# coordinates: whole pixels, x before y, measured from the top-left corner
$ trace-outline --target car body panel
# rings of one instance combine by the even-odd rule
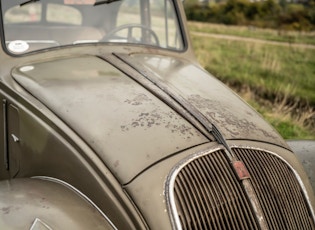
[[[2,229],[26,229],[27,226],[30,229],[76,229],[80,228],[87,229],[117,229],[110,222],[106,221],[106,216],[95,206],[88,200],[84,199],[78,191],[72,190],[72,187],[67,187],[63,184],[46,180],[38,179],[18,179],[10,181],[0,181],[0,221]],[[81,216],[85,216],[84,220]]]
[[[98,154],[122,183],[127,183],[137,174],[156,162],[168,156],[191,146],[197,145],[208,141],[190,124],[144,89],[140,87],[124,74],[104,61],[96,57],[80,57],[34,64],[20,67],[13,71],[14,79],[33,95],[46,105],[87,142]],[[49,71],[49,68],[54,68],[57,64],[59,70]],[[150,144],[144,146],[140,144],[144,142]],[[26,72],[22,71],[29,68],[34,68]],[[139,158],[147,160],[138,161]]]
[[[291,147],[298,152],[301,164],[289,146],[263,118],[227,87],[201,67],[194,55],[186,23],[184,9],[181,0],[126,0],[122,1],[68,0],[52,1],[0,0],[2,22],[1,26],[0,73],[0,168],[0,227],[17,228],[14,221],[18,218],[29,221],[20,228],[58,227],[58,223],[74,224],[70,228],[80,228],[79,223],[89,216],[85,229],[96,228],[100,222],[104,228],[131,229],[181,229],[179,218],[185,217],[186,213],[178,212],[176,206],[180,197],[174,197],[175,181],[179,171],[190,170],[198,177],[194,164],[195,159],[201,160],[199,169],[209,169],[206,174],[216,173],[217,178],[210,178],[200,190],[190,175],[182,175],[184,184],[189,187],[188,198],[201,197],[200,207],[193,206],[199,202],[191,202],[197,218],[188,218],[194,225],[202,219],[210,218],[208,210],[217,210],[223,230],[229,228],[229,222],[238,222],[235,216],[242,216],[265,230],[264,220],[271,213],[269,220],[282,223],[293,222],[299,224],[301,209],[306,217],[302,222],[311,229],[315,228],[315,200],[310,181],[314,161],[311,154],[302,154],[314,148],[302,143]],[[227,195],[214,197],[215,204],[202,211],[209,195],[218,193]],[[68,17],[73,10],[80,13],[83,18],[77,26],[72,24],[72,17]],[[250,213],[240,213],[236,205],[248,205]],[[206,164],[204,156],[220,159],[214,164]],[[212,222],[208,221],[202,229],[209,229]],[[262,194],[266,202],[259,200],[257,194]],[[279,164],[285,173],[277,173]],[[278,191],[277,187],[285,188],[288,192]],[[133,35],[133,28],[141,29]],[[226,184],[237,184],[232,189]],[[207,189],[217,183],[213,190]],[[116,32],[125,29],[125,34]],[[261,210],[260,205],[264,205],[265,211]],[[297,193],[290,193],[292,187]]]
[[[168,214],[169,210],[165,206],[167,203],[167,188],[169,181],[168,174],[164,173],[174,170],[178,167],[178,163],[193,156],[196,156],[210,150],[214,151],[223,147],[212,141],[212,143],[202,145],[189,150],[190,151],[184,151],[177,155],[173,156],[169,159],[153,166],[145,173],[138,176],[131,184],[126,186],[125,188],[138,205],[139,210],[142,212],[145,218],[151,226],[161,226],[161,228],[166,229],[170,222]],[[304,169],[302,164],[296,164],[294,154],[286,149],[278,146],[252,141],[245,141],[233,140],[227,142],[231,146],[248,148],[246,147],[261,149],[279,154],[289,165],[294,166],[294,169],[298,175],[302,178],[306,176]],[[310,183],[305,183],[305,191],[308,191],[306,195],[313,206],[315,205],[315,201]],[[162,213],[161,215],[155,216],[150,214],[150,210],[152,206],[156,208],[156,212]]]
[[[174,111],[169,109],[149,92],[135,84],[130,78],[100,58],[94,57],[75,57],[66,59],[33,64],[19,67],[13,70],[12,74],[14,79],[39,100],[46,105],[63,120],[97,152],[103,161],[107,163],[114,174],[123,183],[127,183],[140,172],[169,155],[208,141],[203,135]],[[147,64],[150,71],[159,77],[171,90],[176,91],[209,120],[209,124],[214,123],[219,127],[226,139],[246,139],[251,132],[251,139],[274,143],[285,146],[274,130],[260,118],[245,104],[240,103],[240,99],[215,79],[211,78],[198,68],[179,59],[172,59],[160,56],[142,57],[139,61],[136,55],[132,55],[138,62]],[[224,97],[220,97],[219,101],[214,97],[219,92],[223,93]],[[151,145],[141,146],[142,141]],[[197,84],[209,80],[204,88],[204,84]],[[192,84],[197,85],[192,89],[188,88]],[[158,69],[164,69],[164,73],[158,72]],[[139,162],[137,158],[148,159]],[[233,113],[237,108],[240,113]],[[195,73],[192,79],[190,73]],[[134,153],[128,157],[128,152]],[[150,60],[155,63],[149,65]],[[54,70],[55,66],[58,66],[58,70]],[[159,65],[172,65],[167,67]],[[119,170],[120,166],[125,170]],[[120,143],[129,143],[124,145]]]
[[[107,213],[110,219],[116,223],[118,222],[120,227],[127,228],[141,228],[142,225],[137,214],[131,212],[134,208],[128,197],[127,198],[121,185],[91,148],[79,137],[53,114],[43,107],[42,108],[45,112],[45,116],[23,101],[17,101],[13,98],[8,96],[10,92],[5,91],[1,88],[0,93],[1,99],[5,98],[6,102],[5,106],[0,108],[0,114],[4,113],[4,108],[13,105],[18,109],[19,116],[17,121],[21,124],[18,132],[11,133],[14,130],[7,129],[8,133],[13,134],[20,139],[18,142],[14,142],[13,138],[9,135],[9,144],[20,150],[17,159],[19,163],[18,173],[11,174],[11,168],[1,167],[1,180],[7,179],[26,178],[37,176],[47,176],[64,181],[83,193],[90,199],[97,204],[100,209]],[[13,123],[12,117],[9,110],[7,114],[7,120]],[[12,148],[8,148],[8,155],[15,154]],[[5,165],[2,156],[0,159],[1,166]],[[4,156],[3,147],[0,151]],[[1,132],[0,137],[4,138]],[[58,128],[53,124],[58,124]]]
[[[276,130],[258,116],[256,112],[252,109],[218,80],[207,73],[199,67],[191,64],[191,63],[182,59],[145,54],[134,54],[126,58],[126,61],[145,74],[150,75],[165,84],[172,91],[177,93],[193,107],[195,108],[207,118],[209,123],[216,124],[226,139],[248,139],[249,135],[251,140],[258,140],[268,142],[287,147],[286,143],[280,138]],[[220,94],[220,99],[216,96]]]
[[[295,153],[297,157],[300,161],[304,167],[311,183],[312,185],[313,190],[315,191],[315,140],[288,140],[287,142],[290,147]]]

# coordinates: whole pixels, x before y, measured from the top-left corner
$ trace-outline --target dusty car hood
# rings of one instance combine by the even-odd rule
[[[12,73],[14,79],[35,97],[48,107],[91,146],[94,150],[122,183],[126,183],[146,168],[169,155],[190,147],[210,141],[197,131],[193,126],[151,93],[114,67],[100,58],[89,56],[49,61],[16,68]]]
[[[278,145],[287,147],[287,145],[275,130],[275,129],[262,119],[261,116],[222,83],[199,67],[192,64],[188,61],[181,59],[152,55],[137,54],[133,55],[118,55],[120,58],[156,83],[169,90],[176,93],[193,107],[199,111],[209,122],[216,125],[222,133],[225,139],[232,139],[255,140],[272,143]]]
[[[149,91],[109,63],[97,57],[90,56],[53,60],[20,67],[13,70],[12,75],[16,81],[35,97],[43,103],[67,124],[88,143],[122,183],[127,183],[138,174],[150,166],[174,153],[208,142],[207,138],[190,123]],[[219,82],[197,67],[181,60],[156,56],[141,55],[127,56],[121,55],[124,65],[131,66],[147,77],[150,75],[178,93],[203,114],[212,122],[219,126],[225,138],[230,139],[253,139],[282,145],[282,141],[271,127],[261,120],[259,116]]]

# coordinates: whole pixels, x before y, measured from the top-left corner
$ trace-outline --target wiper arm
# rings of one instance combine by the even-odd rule
[[[94,3],[94,6],[105,4],[109,4],[113,2],[120,1],[122,0],[101,0],[103,1],[98,1]]]
[[[28,0],[20,4],[20,7],[30,3],[33,3],[41,0]]]

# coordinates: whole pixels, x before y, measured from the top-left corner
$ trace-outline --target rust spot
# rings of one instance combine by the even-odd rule
[[[181,136],[182,136],[187,139],[188,139],[197,134],[196,130],[192,127],[184,123],[184,118],[183,120],[172,111],[166,112],[164,112],[158,109],[154,109],[153,111],[149,112],[143,112],[139,114],[137,118],[132,118],[129,124],[124,124],[120,126],[122,131],[128,131],[131,129],[138,128],[142,128],[143,130],[147,130],[151,128],[158,127],[163,127],[167,129],[172,133],[176,133]]]
[[[129,99],[125,100],[125,102],[131,105],[138,106],[138,105],[142,105],[143,103],[151,101],[151,100],[147,95],[143,94],[140,94],[136,96],[132,99]]]
[[[248,171],[243,162],[239,161],[235,161],[231,164],[233,164],[233,167],[239,179],[240,180],[246,179],[251,177],[250,176],[250,175]]]
[[[12,208],[9,207],[5,207],[1,208],[1,210],[3,213],[4,214],[9,214],[10,213],[10,209]]]
[[[278,137],[271,134],[271,132],[267,132],[259,127],[251,121],[250,117],[255,116],[255,113],[251,112],[250,110],[246,111],[246,119],[245,117],[241,119],[238,113],[230,108],[228,103],[223,103],[217,100],[212,100],[205,98],[203,98],[199,95],[189,95],[188,101],[207,117],[210,123],[216,124],[220,127],[222,131],[226,130],[230,137],[235,138],[239,137],[240,135],[247,136],[255,132],[264,136],[272,139]]]
[[[122,125],[121,128],[122,131],[128,131],[129,129],[126,125]]]
[[[131,128],[135,128],[140,127],[149,128],[153,126],[154,125],[158,125],[161,123],[155,121],[162,118],[160,116],[155,110],[150,113],[140,113],[137,118],[133,119],[129,125],[121,125],[121,129],[124,131],[128,131]]]

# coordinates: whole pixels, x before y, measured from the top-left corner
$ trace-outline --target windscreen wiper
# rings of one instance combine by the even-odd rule
[[[94,6],[105,4],[109,4],[113,2],[120,1],[122,0],[103,0],[101,1],[96,1],[94,4]]]
[[[20,4],[20,7],[30,3],[33,3],[41,0],[28,0]]]

